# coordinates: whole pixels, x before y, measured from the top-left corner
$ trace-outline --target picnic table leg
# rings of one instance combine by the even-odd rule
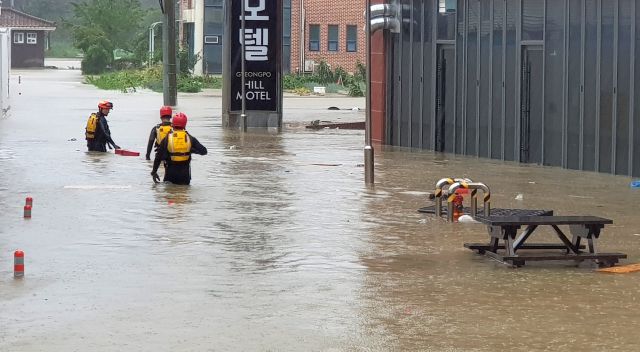
[[[517,247],[515,243],[515,237],[517,236],[517,232],[519,227],[504,227],[504,237],[506,253],[506,256],[511,257],[517,257],[516,251]],[[520,267],[526,264],[524,259],[511,259],[511,264],[516,267]],[[533,228],[529,233],[529,228],[525,231],[525,235],[528,232],[527,238],[533,231]],[[524,244],[524,239],[521,243],[519,244]]]
[[[601,230],[601,226],[593,225],[595,226],[588,226],[589,233],[587,238],[588,242],[589,252],[593,254],[597,254],[598,252],[597,244]],[[596,264],[601,267],[609,267],[614,265],[619,261],[615,258],[613,259],[599,259],[595,260]]]
[[[593,254],[597,253],[597,238],[594,238],[590,236],[588,239],[588,242],[589,252]]]
[[[579,252],[580,250],[580,248],[581,236],[577,235],[578,234],[573,234],[572,241],[574,248],[576,248]],[[567,247],[567,252],[568,254],[569,250]]]
[[[495,253],[497,252],[499,244],[499,242],[498,238],[491,238],[490,243],[490,250]]]
[[[505,247],[507,255],[508,256],[515,256],[515,250],[514,245],[515,237],[517,234],[517,228],[511,227],[507,227],[505,228],[504,229],[504,235]]]
[[[573,235],[572,239],[572,243],[577,252],[575,253],[583,253],[580,249],[581,240],[584,238],[588,240],[595,230],[599,233],[600,228],[596,226],[584,225],[570,225],[570,231]],[[569,251],[567,248],[567,254]],[[588,251],[591,253],[591,250]]]
[[[499,240],[502,234],[502,230],[500,227],[488,226],[487,228],[490,236],[491,236],[489,244],[489,250],[494,253],[497,253],[498,248],[499,244]]]
[[[588,242],[589,252],[595,255],[598,251],[597,246],[597,240],[599,237],[600,233],[600,229],[599,227],[589,226],[588,229],[588,236],[587,234]]]
[[[557,225],[551,225],[555,231],[555,232],[559,239],[563,242],[567,249],[567,253],[568,253],[570,249],[574,254],[579,254],[579,249],[576,247],[574,245],[564,234],[559,228]]]
[[[586,224],[588,225],[571,226],[571,231],[573,235],[573,243],[575,248],[579,250],[580,241],[583,237],[587,240],[588,246],[588,250],[590,254],[598,254],[597,242],[603,226],[599,224]],[[611,266],[617,263],[617,259],[596,259],[595,263],[602,267],[603,266]]]
[[[536,225],[529,225],[525,230],[515,242],[514,245],[514,252],[518,250],[535,230],[538,226]]]

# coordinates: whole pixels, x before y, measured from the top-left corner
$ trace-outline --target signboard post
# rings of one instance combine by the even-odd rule
[[[282,63],[282,0],[230,0],[226,9],[225,33],[223,40],[223,90],[222,119],[223,127],[232,128],[282,128],[282,90],[281,85]]]

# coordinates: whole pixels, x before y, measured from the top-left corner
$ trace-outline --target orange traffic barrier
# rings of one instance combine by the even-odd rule
[[[30,205],[25,205],[24,208],[24,218],[31,218],[32,214],[32,206]]]
[[[617,266],[606,268],[602,268],[597,270],[598,272],[613,273],[630,273],[640,271],[640,263],[635,263],[637,264],[632,264],[621,266]]]
[[[20,278],[24,277],[24,255],[23,251],[17,249],[14,253],[14,277],[16,278]]]

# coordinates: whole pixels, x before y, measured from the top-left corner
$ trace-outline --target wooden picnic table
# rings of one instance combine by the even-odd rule
[[[612,266],[620,259],[627,258],[626,254],[620,253],[602,253],[598,251],[598,240],[605,225],[612,224],[613,220],[592,216],[476,216],[476,220],[487,225],[490,240],[488,244],[470,243],[465,243],[464,246],[481,254],[487,255],[501,262],[521,267],[527,261],[562,260],[580,261],[587,260],[593,260],[601,266]],[[551,226],[561,243],[526,243],[539,226]],[[520,254],[518,250],[529,250],[536,252],[543,250],[547,250],[561,249],[565,253],[532,253]],[[572,237],[571,241],[558,226],[568,225]],[[588,247],[588,252],[584,252],[585,246],[580,243],[583,239],[587,241]],[[525,230],[518,236],[518,230],[525,225]],[[504,250],[504,255],[499,254],[498,250]]]

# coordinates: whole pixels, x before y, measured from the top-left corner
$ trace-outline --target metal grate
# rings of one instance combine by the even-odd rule
[[[492,208],[490,216],[538,216],[553,215],[553,210],[526,209],[512,209]],[[431,214],[435,214],[435,206],[433,205],[418,209],[418,212],[422,213]],[[472,208],[468,207],[463,207],[463,214],[470,214]],[[445,205],[442,209],[442,213],[445,218],[447,213],[447,208]],[[484,214],[483,209],[479,207],[478,214]]]

